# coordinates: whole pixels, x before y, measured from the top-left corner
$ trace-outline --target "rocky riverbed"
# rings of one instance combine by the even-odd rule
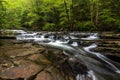
[[[79,71],[82,73],[86,73],[87,69],[85,65],[82,63],[81,63],[75,59],[65,56],[61,50],[51,49],[47,49],[39,45],[32,43],[27,43],[21,42],[14,40],[8,39],[2,40],[4,39],[0,40],[2,42],[0,46],[0,80],[62,80],[75,79],[76,75],[80,72]],[[87,78],[89,80],[90,80],[88,76]]]
[[[7,39],[0,39],[0,80],[80,80],[78,79],[77,78],[78,74],[84,74],[88,75],[88,70],[85,64],[86,63],[81,62],[75,58],[70,56],[65,55],[65,52],[61,50],[48,47],[44,47],[34,43],[30,42],[18,41],[13,38],[9,37],[3,37]],[[120,63],[119,58],[120,60],[120,49],[119,51],[120,45],[120,39],[119,34],[107,33],[101,33],[100,35],[100,39],[98,40],[82,40],[81,39],[82,43],[80,43],[79,47],[84,47],[88,46],[93,43],[97,44],[97,48],[91,49],[91,51],[98,52],[99,52],[104,55],[110,59]],[[82,79],[83,80],[92,80],[91,77],[87,76],[83,76]]]

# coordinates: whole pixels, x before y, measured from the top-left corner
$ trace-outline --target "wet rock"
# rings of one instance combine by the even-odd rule
[[[8,35],[0,35],[0,39],[16,39],[16,37],[12,35],[6,36]]]
[[[105,39],[120,39],[120,36],[119,38],[120,34],[120,33],[108,32],[103,32],[100,34],[100,38]]]
[[[14,59],[12,60],[15,67],[16,65],[17,67],[23,65],[31,64],[31,61],[27,60],[26,60],[23,58],[19,59],[18,57],[18,59]]]
[[[34,54],[32,55],[27,58],[34,61],[39,59],[40,58],[40,54]]]
[[[56,66],[59,71],[62,75],[62,77],[63,75],[65,79],[68,80],[72,78],[73,79],[75,79],[77,75],[77,74],[81,73],[82,74],[87,74],[87,68],[85,64],[74,58],[67,58],[69,59],[65,59],[62,63],[60,63]]]
[[[105,47],[98,47],[94,49],[91,50],[98,52],[105,52],[110,53],[108,52],[113,53],[120,53],[120,50],[117,48]]]
[[[39,64],[44,65],[48,65],[52,63],[43,56],[44,55],[38,54],[34,54],[30,56],[29,55],[28,59],[34,62],[36,62],[34,63],[41,65]]]
[[[43,47],[35,45],[35,43],[33,46],[33,43],[21,43],[19,44],[15,43],[15,40],[8,40],[10,41],[6,40],[2,40],[2,43],[5,44],[0,47],[0,52],[3,52],[1,53],[0,54],[1,57],[12,58],[12,59],[18,57],[27,56],[33,54],[39,53],[43,53],[45,50]]]
[[[19,57],[24,56],[30,55],[33,54],[39,53],[43,50],[41,48],[37,48],[33,46],[30,48],[19,48],[14,50],[6,51],[5,54],[6,55],[10,57],[11,58]]]
[[[87,74],[87,69],[86,65],[82,62],[81,62],[78,60],[74,58],[69,58],[69,62],[73,69],[74,72],[75,70],[77,75],[79,73],[83,74]]]
[[[42,71],[42,72],[38,74],[35,80],[54,80],[50,72],[46,71]]]
[[[14,67],[10,69],[8,69],[0,73],[0,77],[2,80],[11,79],[19,79],[19,78],[23,79],[27,79],[32,76],[39,72],[42,68],[37,65],[30,63],[32,64],[28,64],[22,65],[18,67]]]
[[[80,73],[83,74],[87,74],[87,68],[85,64],[74,58],[71,58],[71,57],[64,54],[61,50],[50,49],[43,55],[50,61],[51,61],[52,64],[59,72],[66,80],[68,79],[72,79],[70,78],[75,79],[76,75]]]
[[[33,47],[31,48],[27,49],[29,50],[23,49],[19,51],[21,52],[23,53],[20,53],[18,52],[16,56],[24,56],[37,53],[39,49],[40,48]]]
[[[23,48],[30,48],[32,45],[32,43],[25,43],[25,45],[23,45]]]
[[[38,46],[40,47],[38,51],[40,53],[44,53],[46,49],[42,47]]]
[[[109,44],[98,44],[99,47],[110,47],[113,48],[111,47],[115,48],[113,47],[120,48],[120,44],[112,43],[114,44],[107,43]]]
[[[117,62],[120,63],[120,57],[113,55],[107,55],[105,56],[112,60]]]
[[[120,46],[120,40],[116,38],[117,39],[111,39],[111,37],[110,40],[105,40],[108,39],[110,38],[105,38],[107,39],[104,40],[99,42],[98,43],[98,47],[93,49],[91,49],[91,51],[98,52],[99,52],[103,55],[116,62],[119,62],[120,64],[119,58],[120,60],[120,48],[119,50]],[[119,36],[119,34],[112,34],[115,35]],[[109,33],[110,35],[109,36],[113,35],[111,34],[113,33]],[[107,34],[108,34],[108,33],[107,32]],[[115,37],[115,36],[114,35],[114,37]]]
[[[36,76],[35,80],[65,80],[65,78],[59,73],[61,72],[57,71],[59,70],[54,67],[50,67],[41,72]]]

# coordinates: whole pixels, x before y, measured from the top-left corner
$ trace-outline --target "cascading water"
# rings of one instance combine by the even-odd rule
[[[120,70],[111,63],[110,62],[112,61],[99,53],[90,51],[90,49],[95,48],[98,46],[95,44],[93,44],[87,47],[84,47],[84,50],[94,55],[95,55],[106,63],[111,66],[110,68],[114,71],[118,73],[120,73]]]
[[[82,47],[84,48],[79,47],[79,45],[77,41],[70,41],[73,39],[81,39],[79,38],[69,34],[67,37],[67,35],[57,36],[57,37],[53,35],[50,33],[43,33],[39,35],[37,34],[36,34],[33,36],[29,38],[26,38],[26,36],[30,36],[29,34],[24,36],[25,35],[21,35],[17,36],[17,40],[32,40],[39,44],[47,47],[48,46],[52,48],[56,48],[62,50],[65,55],[70,56],[74,58],[75,58],[81,62],[85,63],[88,69],[87,74],[77,74],[76,76],[76,80],[89,80],[85,78],[87,77],[86,76],[91,78],[91,80],[120,80],[120,71],[118,67],[120,67],[120,66],[116,66],[116,62],[115,64],[114,61],[111,60],[102,55],[102,54],[90,51],[90,49],[97,47],[97,45],[95,44],[93,44],[87,47]],[[83,39],[90,40],[99,39],[98,34],[96,33],[94,34],[93,34],[86,38],[80,38]],[[48,37],[46,38],[45,39],[45,35],[48,35]],[[47,40],[47,43],[46,41]]]
[[[86,40],[95,40],[99,39],[98,34],[99,33],[95,33],[93,34],[89,34],[91,35],[85,38],[81,38],[81,39]]]

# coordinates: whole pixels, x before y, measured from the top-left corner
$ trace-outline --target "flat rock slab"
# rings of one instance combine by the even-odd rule
[[[60,74],[58,70],[53,67],[50,67],[46,69],[45,70],[38,74],[34,80],[65,80],[65,78]]]
[[[22,65],[18,67],[14,67],[10,69],[8,69],[0,73],[0,78],[4,80],[7,79],[19,79],[19,78],[23,79],[27,79],[34,75],[38,73],[42,68],[41,69],[38,65],[31,63],[30,64]]]
[[[39,53],[41,53],[45,51],[45,48],[42,47],[34,44],[32,43],[19,43],[21,44],[14,43],[14,39],[12,42],[12,40],[6,41],[8,40],[2,40],[3,44],[4,45],[0,46],[0,53],[1,51],[0,56],[3,57],[8,57],[13,58],[18,57],[22,57],[34,54]]]
[[[46,71],[42,71],[44,72],[39,73],[36,78],[35,80],[53,80],[53,77],[50,75],[51,74]]]
[[[12,50],[8,52],[10,56],[15,56],[16,57],[20,56],[24,56],[37,53],[38,50],[40,50],[40,48],[32,47],[30,48],[25,48],[19,49],[15,50],[17,49],[13,50]],[[7,52],[6,51],[6,53],[7,53]]]
[[[41,64],[42,65],[46,65],[46,66],[51,64],[51,62],[45,58],[46,57],[40,54],[34,54],[30,56],[29,55],[28,59],[34,62],[38,62],[36,63],[40,65]]]

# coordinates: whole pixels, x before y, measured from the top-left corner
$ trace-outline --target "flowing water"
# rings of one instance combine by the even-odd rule
[[[82,45],[82,41],[80,40],[96,40],[100,39],[98,35],[98,33],[69,33],[65,34],[59,33],[59,35],[54,32],[53,33],[51,32],[47,33],[43,32],[35,33],[35,32],[33,33],[25,33],[17,36],[16,38],[17,40],[26,41],[32,41],[39,44],[40,45],[47,47],[49,46],[49,47],[58,49],[63,50],[63,53],[68,56],[73,56],[71,57],[75,58],[81,62],[85,63],[88,69],[87,74],[88,75],[84,74],[77,74],[76,76],[76,80],[88,80],[84,78],[86,77],[86,76],[91,78],[91,80],[120,80],[120,68],[119,64],[109,59],[100,53],[98,52],[94,52],[90,51],[90,49],[95,48],[98,46],[94,43],[93,43],[90,45],[86,47],[81,47]],[[87,34],[88,36],[83,38],[81,37],[77,37],[74,35],[80,35],[82,34]]]

